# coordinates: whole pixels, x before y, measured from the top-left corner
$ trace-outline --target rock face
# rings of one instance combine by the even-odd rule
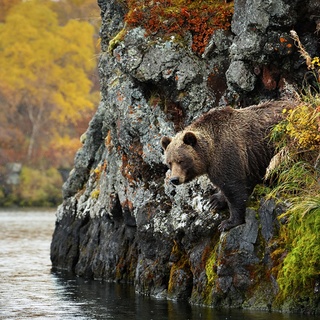
[[[247,209],[246,223],[221,234],[216,229],[224,214],[209,211],[206,200],[214,188],[205,176],[187,185],[174,188],[167,183],[166,175],[167,169],[163,162],[160,138],[164,135],[172,135],[210,108],[230,104],[244,107],[264,99],[277,98],[290,93],[290,87],[301,83],[305,68],[288,32],[294,27],[309,53],[319,56],[319,25],[320,7],[317,0],[302,1],[272,0],[236,0],[231,32],[216,30],[201,58],[190,50],[190,44],[182,46],[173,35],[164,39],[146,36],[142,27],[129,29],[110,50],[109,43],[123,29],[126,10],[121,0],[98,0],[102,18],[101,37],[102,51],[99,67],[101,82],[101,102],[82,139],[83,147],[76,153],[74,168],[63,188],[64,201],[58,209],[56,225],[51,247],[51,258],[53,267],[67,269],[80,276],[99,279],[132,282],[138,293],[173,299],[188,299],[193,303],[207,304],[216,307],[238,307],[272,309],[278,289],[277,284],[271,273],[272,263],[270,246],[278,228],[276,216],[282,211],[271,201],[262,202],[259,210]]]

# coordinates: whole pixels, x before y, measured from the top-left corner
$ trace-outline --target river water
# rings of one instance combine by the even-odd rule
[[[65,273],[51,272],[50,253],[50,246],[51,238],[54,228],[55,216],[53,211],[45,210],[0,210],[0,319],[80,319],[149,320],[197,320],[205,319],[228,320],[313,320],[317,318],[285,314],[241,311],[219,312],[210,308],[191,306],[187,303],[169,301],[140,296],[134,293],[133,286],[82,279]]]

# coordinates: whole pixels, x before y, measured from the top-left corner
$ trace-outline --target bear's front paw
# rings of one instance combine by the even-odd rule
[[[210,196],[208,203],[209,209],[221,210],[227,207],[227,203],[225,197],[221,191],[219,191]]]
[[[221,232],[227,231],[231,229],[232,228],[245,223],[245,220],[234,220],[229,219],[222,221],[220,225],[218,226],[218,230]]]

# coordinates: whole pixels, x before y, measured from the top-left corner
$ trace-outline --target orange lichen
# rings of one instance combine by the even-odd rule
[[[132,185],[143,179],[143,175],[146,174],[146,170],[140,168],[143,161],[143,148],[140,142],[136,139],[129,147],[129,151],[130,152],[126,153],[122,150],[118,150],[121,154],[122,163],[120,169],[121,174],[125,177],[129,184]]]
[[[133,175],[132,172],[134,169],[134,167],[130,164],[129,163],[129,159],[127,155],[127,154],[124,153],[122,156],[122,165],[120,169],[120,170],[122,174],[127,180],[130,184],[133,184],[135,180]]]
[[[133,204],[130,200],[126,199],[125,200],[125,201],[121,203],[122,208],[126,208],[127,209],[131,212],[132,212],[134,207],[133,208]]]
[[[120,103],[121,102],[124,100],[124,96],[119,92],[117,92],[117,99]]]
[[[105,139],[105,145],[109,152],[111,151],[113,146],[111,134],[111,130],[109,130],[107,135]]]

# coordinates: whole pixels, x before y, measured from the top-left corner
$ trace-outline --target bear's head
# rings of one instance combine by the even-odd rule
[[[177,185],[188,182],[200,175],[206,173],[206,169],[205,160],[200,151],[199,142],[196,133],[189,131],[185,132],[179,132],[176,136],[172,138],[168,137],[163,137],[161,140],[161,144],[164,151],[166,163],[171,171],[170,182],[175,185]]]

